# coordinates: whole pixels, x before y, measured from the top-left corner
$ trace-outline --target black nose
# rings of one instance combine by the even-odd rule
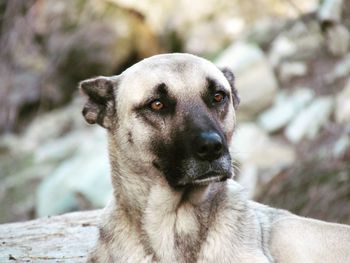
[[[217,159],[222,155],[223,149],[223,144],[220,135],[215,132],[202,132],[194,141],[194,147],[195,153],[200,159],[210,161]]]

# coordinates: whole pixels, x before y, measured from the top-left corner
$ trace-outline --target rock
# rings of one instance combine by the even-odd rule
[[[220,55],[216,61],[216,64],[220,67],[228,67],[235,73],[236,79],[236,84],[241,100],[240,108],[238,118],[243,119],[252,119],[257,113],[271,105],[278,88],[277,82],[273,71],[261,49],[252,44],[241,42],[237,42],[229,47]]]
[[[32,155],[17,157],[19,156],[5,156],[0,157],[0,172],[1,170],[0,179],[0,223],[9,222],[15,220],[26,220],[30,219],[29,215],[33,210],[34,205],[33,190],[37,185],[38,178],[44,174],[47,170],[43,167],[36,167],[32,165]],[[26,167],[30,165],[30,168]]]
[[[325,75],[324,79],[326,83],[327,84],[331,84],[338,80],[338,79],[346,77],[350,74],[350,53],[347,54],[347,55],[338,62],[337,63],[332,71],[326,75]]]
[[[336,96],[335,116],[337,122],[341,124],[345,124],[350,122],[350,77],[347,81],[345,88]]]
[[[47,142],[37,149],[34,156],[34,161],[36,165],[40,165],[46,163],[51,163],[53,162],[57,164],[63,161],[72,157],[76,153],[79,148],[81,143],[80,136],[84,136],[84,131],[86,134],[86,131],[79,130],[68,133],[64,136],[60,138],[54,139]]]
[[[220,4],[210,1],[192,0],[190,8],[186,1],[159,1],[155,2],[151,0],[138,1],[132,0],[113,0],[109,2],[114,2],[118,5],[123,6],[136,11],[144,15],[144,19],[150,27],[152,31],[157,33],[167,45],[164,49],[175,50],[195,54],[209,58],[215,57],[219,51],[223,49],[237,37],[245,27],[244,20],[241,13],[236,11],[237,7],[232,1],[224,0]],[[216,34],[219,28],[221,34]]]
[[[327,47],[331,54],[335,56],[342,56],[346,54],[348,52],[350,44],[350,33],[348,29],[343,25],[341,24],[336,24],[338,25],[333,25],[328,27],[326,30],[326,41]]]
[[[314,95],[313,91],[307,88],[301,88],[296,91],[292,94],[286,94],[285,92],[281,92],[277,97],[273,107],[267,110],[260,115],[258,119],[259,124],[265,131],[270,132],[274,132],[284,127],[313,99]]]
[[[27,152],[32,151],[36,151],[41,147],[55,139],[61,137],[67,133],[71,130],[77,131],[83,129],[87,127],[82,119],[81,110],[83,103],[82,98],[78,98],[66,107],[54,110],[49,113],[40,115],[32,122],[30,124],[20,139],[21,149],[18,151]]]
[[[0,42],[0,77],[2,81],[0,96],[0,133],[21,130],[26,121],[33,119],[38,109],[42,112],[68,103],[72,99],[78,81],[96,75],[107,75],[120,72],[124,68],[125,64],[160,52],[158,39],[144,21],[141,14],[114,4],[109,1],[99,1],[89,0],[85,1],[75,0],[66,2],[51,0],[41,2],[39,1],[12,2],[2,6],[1,12],[6,15],[7,23],[3,23],[2,35]]]
[[[279,77],[282,82],[288,82],[295,77],[299,77],[304,76],[307,74],[308,69],[306,64],[302,62],[284,62],[280,65],[279,72]]]
[[[255,123],[243,123],[238,128],[234,137],[234,141],[230,150],[234,159],[241,163],[241,169],[242,173],[240,174],[239,179],[248,190],[250,196],[254,196],[260,191],[260,187],[270,181],[273,177],[279,171],[294,162],[295,158],[294,150],[289,145],[283,144],[272,139],[260,128]]]
[[[104,206],[105,202],[111,192],[109,178],[108,157],[106,152],[107,146],[104,130],[98,127],[91,127],[84,122],[81,112],[83,102],[79,98],[66,107],[44,114],[39,115],[27,128],[25,133],[20,136],[8,135],[0,139],[0,222],[7,222],[13,220],[23,220],[33,218],[36,209],[39,215],[56,214],[71,210]]]
[[[220,51],[236,40],[242,38],[242,35],[249,35],[250,28],[256,21],[256,28],[249,38],[252,42],[260,44],[266,45],[270,42],[286,23],[287,19],[283,19],[286,10],[291,9],[287,2],[280,2],[275,4],[267,3],[259,3],[259,8],[255,8],[254,4],[238,4],[234,1],[224,0],[219,3],[215,1],[192,0],[190,6],[187,1],[175,1],[169,0],[163,1],[143,0],[142,2],[135,0],[110,0],[107,2],[112,2],[143,14],[146,21],[152,30],[158,34],[167,42],[175,42],[175,49],[203,56],[210,59],[215,58]],[[304,12],[310,11],[311,6],[316,4],[307,2],[307,4],[298,3],[298,8]],[[272,18],[268,20],[266,14],[275,14]]]
[[[181,33],[182,37],[186,40],[183,46],[183,51],[188,53],[195,54],[209,58],[215,56],[221,50],[232,42],[234,35],[238,35],[238,33],[230,29],[233,28],[241,32],[243,27],[244,22],[238,19],[228,18],[222,18],[220,19],[218,18],[213,21],[211,20],[207,21],[203,21],[188,28],[186,27],[182,28]],[[216,33],[220,27],[222,34],[217,35]],[[230,24],[234,24],[234,26],[230,26]],[[217,37],[213,37],[214,34]]]
[[[299,143],[303,139],[314,139],[317,135],[321,128],[326,124],[329,119],[333,109],[334,103],[334,99],[331,97],[320,97],[315,100],[305,109],[301,111],[298,115],[288,126],[284,133],[288,140],[294,143]]]
[[[350,146],[350,134],[344,134],[335,142],[332,152],[334,157],[338,159],[344,157],[346,153]]]
[[[249,199],[253,199],[256,194],[257,190],[259,187],[259,179],[258,168],[254,165],[245,164],[245,165],[241,167],[240,171],[239,176],[236,180],[243,186],[246,191],[247,196]]]
[[[284,59],[289,57],[293,55],[297,52],[297,45],[291,40],[287,37],[282,35],[276,38],[273,42],[271,46],[271,48],[269,52],[269,60],[271,64],[274,68],[275,67]]]
[[[256,43],[260,46],[264,47],[268,47],[274,39],[283,29],[286,25],[286,21],[282,19],[278,19],[278,22],[276,22],[276,17],[272,18],[273,17],[264,17],[256,22],[253,27],[248,34],[249,34],[247,38],[251,41],[251,42]]]
[[[342,10],[343,0],[324,0],[320,6],[320,7],[318,11],[318,17],[321,22],[332,22],[336,23],[341,21]]]
[[[294,152],[292,148],[285,144],[280,143],[272,139],[260,128],[256,124],[252,123],[245,123],[240,125],[239,125],[234,138],[233,148],[234,154],[233,156],[243,163],[248,163],[255,164],[259,168],[265,169],[278,167],[282,167],[289,164],[294,161]]]
[[[94,207],[103,207],[110,197],[112,192],[110,180],[107,151],[107,144],[104,131],[98,127],[96,127],[84,133],[76,134],[75,139],[79,144],[79,148],[74,156],[65,161],[54,170],[52,174],[45,178],[40,185],[37,192],[36,207],[37,216],[55,215],[70,211],[78,208],[82,197],[85,202]]]
[[[272,65],[275,68],[281,64],[281,62],[290,60],[295,61],[304,61],[313,59],[316,54],[322,50],[322,46],[324,41],[319,25],[316,21],[312,20],[307,22],[298,21],[291,26],[288,30],[282,31],[278,37],[272,42],[271,47],[269,51],[269,60]]]

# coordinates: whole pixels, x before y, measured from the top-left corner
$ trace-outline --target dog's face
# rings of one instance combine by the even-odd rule
[[[115,139],[118,155],[123,155],[123,159],[141,165],[146,173],[148,169],[154,169],[160,172],[166,179],[170,186],[177,188],[197,184],[207,184],[213,181],[224,180],[231,176],[231,158],[228,150],[235,124],[235,108],[239,101],[233,82],[233,74],[227,70],[222,71],[208,61],[188,54],[170,54],[155,56],[137,63],[119,76],[109,78],[101,77],[81,82],[81,90],[90,97],[83,111],[84,116],[89,123],[97,123],[109,130],[111,136]]]

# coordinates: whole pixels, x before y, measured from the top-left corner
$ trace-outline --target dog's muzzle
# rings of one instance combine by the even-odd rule
[[[174,135],[171,144],[164,144],[160,141],[156,141],[153,145],[154,151],[159,158],[153,161],[153,165],[164,174],[169,184],[173,187],[183,187],[193,185],[207,185],[213,182],[223,181],[231,177],[231,159],[225,139],[216,129],[205,129],[198,131],[198,129],[192,129],[183,131]]]
[[[218,133],[214,132],[202,132],[197,136],[196,136],[192,142],[192,161],[187,164],[186,171],[193,171],[182,179],[179,183],[183,185],[206,185],[213,182],[218,182],[223,181],[227,179],[231,176],[231,159],[224,143],[221,137]]]

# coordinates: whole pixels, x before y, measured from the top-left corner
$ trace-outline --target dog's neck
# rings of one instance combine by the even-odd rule
[[[112,182],[114,190],[114,196],[118,204],[122,207],[127,207],[130,213],[137,218],[142,216],[145,212],[145,209],[152,207],[156,210],[160,208],[169,212],[170,213],[176,213],[180,206],[183,205],[191,206],[195,208],[206,202],[211,202],[211,200],[217,191],[218,186],[214,184],[192,187],[194,186],[185,187],[181,189],[174,189],[169,186],[164,177],[159,175],[160,172],[155,167],[149,167],[144,169],[145,173],[141,174],[135,171],[135,167],[131,167],[125,163],[121,166],[120,162],[112,159]]]
[[[124,219],[126,218],[130,228],[135,230],[134,234],[138,236],[147,254],[162,258],[161,262],[176,262],[176,253],[180,253],[184,259],[185,258],[184,262],[194,262],[199,252],[201,245],[207,234],[207,227],[205,227],[211,220],[211,208],[217,205],[212,205],[224,183],[219,183],[179,190],[174,190],[164,181],[159,179],[153,180],[158,176],[156,171],[149,171],[142,179],[140,174],[132,174],[128,167],[123,166],[123,171],[118,169],[119,165],[112,165],[112,178],[117,208]],[[165,251],[164,247],[172,248]],[[124,171],[129,176],[123,176]],[[168,240],[164,243],[164,237]],[[185,235],[186,240],[182,240]],[[166,255],[161,253],[166,251]],[[133,177],[138,180],[132,180]],[[155,251],[162,252],[159,254]],[[118,170],[113,170],[113,167]]]

